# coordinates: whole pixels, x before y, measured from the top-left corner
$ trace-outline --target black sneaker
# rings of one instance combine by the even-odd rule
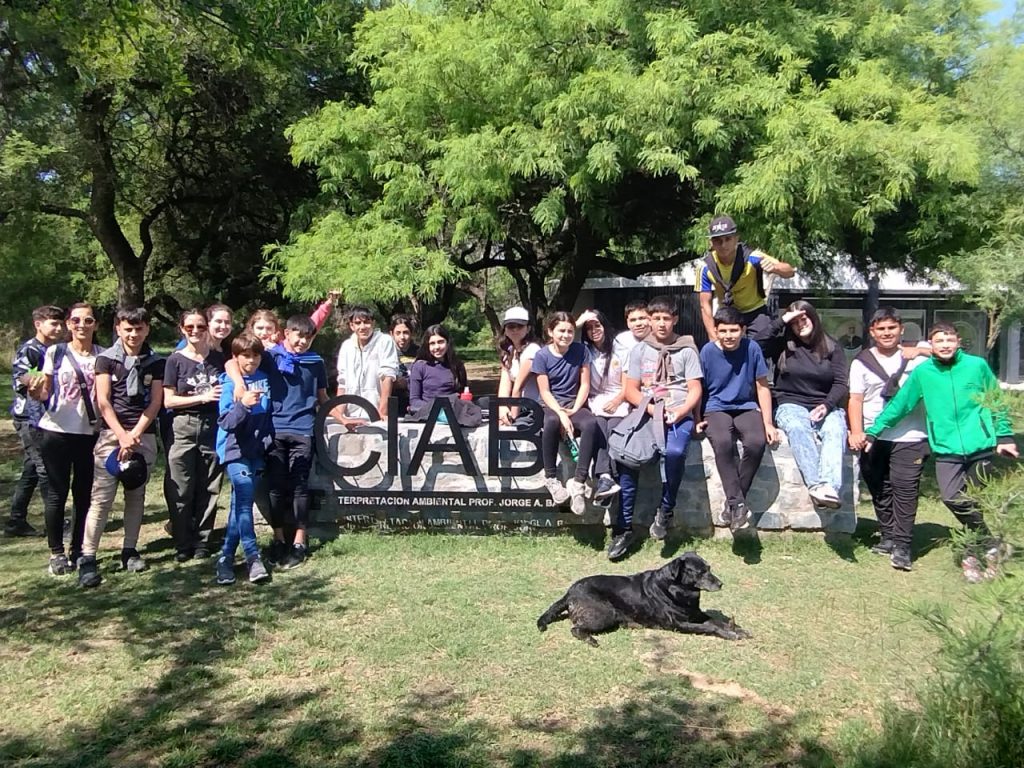
[[[220,556],[217,561],[215,566],[216,576],[216,583],[219,585],[227,585],[234,584],[236,579],[234,571],[234,561],[224,556]]]
[[[25,520],[18,519],[16,520],[8,520],[4,527],[4,531],[7,536],[16,537],[40,537],[44,534],[35,528]]]
[[[102,578],[98,571],[98,567],[97,562],[94,556],[83,556],[78,561],[78,583],[80,587],[87,588],[97,587],[102,582]]]
[[[668,530],[671,525],[672,515],[672,511],[665,511],[660,508],[656,512],[654,520],[651,525],[649,531],[652,538],[658,541],[662,541],[666,538]]]
[[[184,563],[192,559],[195,553],[191,550],[178,550],[175,555],[175,561],[179,563]]]
[[[881,555],[891,555],[894,548],[894,542],[890,539],[883,536],[880,541],[871,547],[870,552]]]
[[[274,539],[266,549],[264,559],[273,566],[278,566],[285,557],[289,549],[288,545],[283,541]]]
[[[731,527],[732,523],[732,507],[727,500],[723,505],[720,515],[722,525]]]
[[[909,548],[905,546],[893,545],[890,557],[891,566],[895,569],[906,571],[912,571],[911,557]]]
[[[287,553],[281,560],[278,567],[284,570],[288,570],[296,568],[302,565],[306,559],[306,547],[302,545],[293,545]]]
[[[122,570],[132,573],[144,572],[148,567],[147,563],[139,554],[136,549],[122,549],[121,560]]]
[[[204,544],[199,544],[201,545],[196,546],[194,552],[194,559],[208,559],[210,556],[210,550],[208,546]]]
[[[63,576],[72,572],[72,567],[67,557],[63,553],[50,556],[48,568],[50,574],[56,576]]]
[[[628,552],[635,539],[633,528],[628,528],[613,537],[607,550],[607,556],[610,561],[616,561],[624,557]]]
[[[734,505],[731,505],[730,514],[731,515],[730,528],[733,531],[740,529],[747,523],[749,515],[749,511],[745,503],[739,502]]]

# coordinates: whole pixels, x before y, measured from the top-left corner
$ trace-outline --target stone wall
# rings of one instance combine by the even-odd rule
[[[462,430],[475,466],[465,467],[458,453],[427,450],[416,474],[409,474],[409,464],[427,425],[402,422],[397,427],[398,476],[387,475],[388,440],[384,423],[362,427],[359,433],[347,433],[334,425],[328,426],[323,442],[328,447],[322,452],[333,465],[353,467],[362,464],[373,450],[381,454],[380,460],[361,476],[333,479],[323,467],[315,466],[310,485],[324,494],[314,514],[314,524],[389,529],[435,529],[477,531],[567,527],[582,524],[602,524],[606,510],[588,502],[586,514],[580,517],[554,505],[543,485],[542,470],[525,477],[488,477],[488,426]],[[856,458],[848,453],[844,461],[843,506],[837,510],[820,509],[813,506],[784,437],[781,444],[767,450],[748,498],[754,525],[761,530],[800,530],[850,533],[855,529]],[[707,535],[719,524],[724,498],[709,441],[696,439],[689,448],[684,479],[678,497],[674,524],[691,532]],[[648,526],[660,498],[660,469],[656,463],[641,470],[635,517],[637,525]],[[525,466],[537,459],[537,452],[529,442],[504,442],[499,453],[501,466]],[[438,423],[433,428],[429,443],[452,443],[451,428]],[[559,469],[563,481],[571,476],[572,461],[563,448]],[[617,498],[610,512],[616,513]]]

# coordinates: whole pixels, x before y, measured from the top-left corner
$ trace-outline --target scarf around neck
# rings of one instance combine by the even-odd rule
[[[654,378],[652,382],[653,385],[666,385],[674,380],[674,372],[671,359],[672,354],[689,348],[699,355],[699,351],[691,335],[679,335],[675,341],[669,344],[663,344],[653,339],[650,334],[643,340],[647,345],[659,352],[658,362]]]
[[[323,361],[318,354],[309,351],[301,353],[290,352],[281,342],[273,347],[270,351],[273,357],[278,371],[283,374],[291,374],[295,373],[296,367],[303,364],[314,363]]]
[[[128,355],[122,340],[118,339],[112,346],[98,356],[121,363],[126,371],[126,388],[128,397],[136,397],[147,393],[140,374],[141,370],[156,357],[147,341],[142,345],[139,355]]]

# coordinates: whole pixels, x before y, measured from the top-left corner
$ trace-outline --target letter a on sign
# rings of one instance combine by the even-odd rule
[[[409,465],[408,474],[414,475],[419,472],[423,457],[427,450],[434,452],[455,452],[459,454],[465,471],[472,476],[476,476],[480,474],[467,441],[457,421],[451,401],[446,398],[436,398],[428,417],[423,435],[419,439]],[[438,415],[441,411],[445,413],[453,439],[453,443],[429,443]]]

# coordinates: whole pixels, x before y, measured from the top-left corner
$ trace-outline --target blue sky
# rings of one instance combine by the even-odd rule
[[[999,0],[999,7],[987,15],[994,21],[999,21],[1008,18],[1012,15],[1016,4],[1016,0]]]

